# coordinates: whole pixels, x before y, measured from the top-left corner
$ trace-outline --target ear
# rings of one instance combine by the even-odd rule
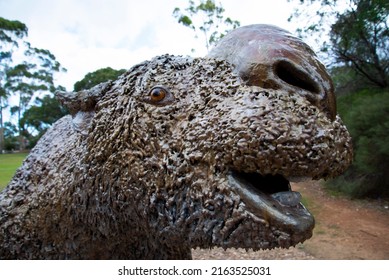
[[[107,81],[109,82],[102,83],[90,89],[77,92],[69,92],[57,91],[55,94],[56,98],[60,101],[61,104],[67,108],[72,116],[72,120],[74,129],[78,132],[84,135],[88,135],[88,130],[94,115],[95,107],[98,102],[112,86],[112,81]]]

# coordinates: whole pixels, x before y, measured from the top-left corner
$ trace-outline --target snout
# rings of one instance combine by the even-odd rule
[[[291,92],[295,92],[303,96],[313,105],[320,109],[330,120],[334,121],[336,116],[336,105],[334,93],[333,83],[324,66],[317,58],[315,54],[310,47],[303,42],[286,31],[274,26],[257,24],[259,25],[251,25],[239,28],[226,35],[207,56],[218,59],[226,60],[234,65],[234,70],[243,80],[248,85],[261,87],[265,89],[279,90],[286,93]]]

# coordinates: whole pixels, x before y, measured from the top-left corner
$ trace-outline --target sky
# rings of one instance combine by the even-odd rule
[[[140,62],[162,54],[203,56],[207,53],[203,37],[194,38],[194,34],[190,29],[179,24],[172,14],[175,7],[186,8],[189,0],[0,0],[0,17],[12,20],[18,20],[26,24],[29,30],[27,40],[35,47],[49,50],[67,71],[56,76],[56,84],[65,86],[68,91],[73,90],[74,83],[82,79],[88,73],[102,68],[109,67],[116,69],[127,69]],[[225,9],[224,15],[241,22],[241,26],[250,24],[263,23],[276,25],[292,32],[297,28],[287,21],[293,10],[293,5],[286,0],[221,0],[222,5]],[[193,47],[196,51],[192,54]]]

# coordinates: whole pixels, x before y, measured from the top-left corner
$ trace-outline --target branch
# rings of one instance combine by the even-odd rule
[[[368,80],[377,85],[380,87],[387,87],[387,82],[384,80],[376,79],[370,74],[366,71],[364,69],[363,65],[362,65],[358,63],[359,59],[352,56],[350,56],[345,52],[340,51],[342,50],[337,50],[337,53],[341,59],[342,58],[345,61],[351,62],[354,66],[356,70],[368,79]],[[362,63],[363,64],[363,60]]]

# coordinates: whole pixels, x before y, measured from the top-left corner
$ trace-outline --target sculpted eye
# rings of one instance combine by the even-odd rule
[[[161,101],[166,97],[167,93],[165,89],[160,87],[154,87],[150,92],[150,101],[155,102],[159,102]]]
[[[162,86],[154,86],[149,92],[148,96],[143,100],[147,102],[154,105],[161,106],[169,104],[173,102],[174,101],[174,97],[168,89]]]

